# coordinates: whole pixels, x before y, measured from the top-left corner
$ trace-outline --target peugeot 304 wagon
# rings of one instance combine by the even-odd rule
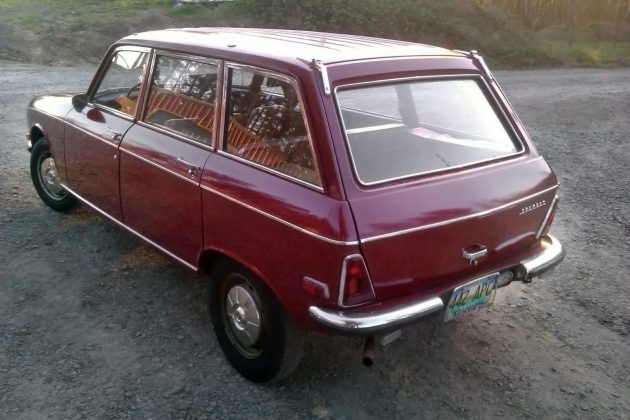
[[[497,289],[516,281],[528,282],[557,265],[565,255],[560,242],[548,233],[557,205],[557,178],[536,148],[480,55],[406,42],[347,35],[281,30],[214,28],[191,28],[147,32],[124,37],[109,49],[86,92],[35,97],[27,108],[31,176],[40,198],[55,211],[69,211],[79,200],[188,268],[209,277],[209,308],[217,338],[230,363],[248,379],[261,383],[286,376],[299,362],[306,329],[365,337],[364,363],[370,364],[375,344],[393,340],[404,326],[430,316],[448,320],[492,303]]]

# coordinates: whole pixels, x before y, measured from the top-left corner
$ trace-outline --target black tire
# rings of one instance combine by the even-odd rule
[[[244,377],[254,382],[261,383],[280,380],[292,372],[298,365],[302,357],[304,345],[304,333],[290,320],[269,288],[255,274],[229,259],[216,262],[211,272],[209,292],[209,308],[216,336],[221,347],[232,366]],[[254,300],[258,310],[261,330],[254,344],[247,346],[242,344],[236,334],[236,318],[228,314],[228,293],[237,289]],[[231,308],[239,306],[234,304]]]
[[[41,138],[35,142],[31,151],[30,166],[30,171],[33,184],[39,196],[46,205],[52,209],[59,212],[69,212],[77,203],[76,198],[62,188],[58,191],[56,186],[46,182],[42,173],[42,168],[44,164],[52,159],[52,155],[46,138]]]

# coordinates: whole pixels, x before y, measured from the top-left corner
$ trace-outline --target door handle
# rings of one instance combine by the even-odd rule
[[[108,127],[105,129],[111,133],[111,140],[113,140],[115,142],[120,142],[122,139],[122,134]]]
[[[180,157],[179,156],[176,160],[181,163],[188,167],[187,168],[186,172],[193,178],[197,176],[197,172],[199,168],[198,166],[192,163],[187,161],[184,159]]]
[[[468,260],[471,265],[477,265],[478,261],[477,260],[487,255],[488,251],[486,247],[482,245],[477,245],[475,251],[470,251],[466,249],[467,248],[462,249],[462,257],[467,260]]]

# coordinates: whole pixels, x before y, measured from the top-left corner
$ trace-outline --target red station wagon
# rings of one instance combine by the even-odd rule
[[[405,325],[435,314],[448,320],[491,303],[498,288],[515,281],[527,282],[558,264],[565,255],[561,244],[548,233],[557,205],[557,178],[537,150],[480,55],[412,43],[348,35],[281,30],[214,28],[193,28],[147,32],[123,38],[110,48],[86,93],[47,95],[33,99],[28,109],[30,164],[34,186],[44,202],[56,211],[70,211],[78,199],[195,272],[210,275],[209,304],[216,336],[229,361],[244,377],[260,382],[281,378],[299,363],[306,329],[365,337],[364,363],[371,364],[375,343],[390,343]]]

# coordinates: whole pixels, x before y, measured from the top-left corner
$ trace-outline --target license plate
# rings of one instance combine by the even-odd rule
[[[449,321],[467,312],[481,308],[492,304],[496,293],[496,285],[499,273],[494,273],[467,283],[456,288],[453,292],[445,311],[444,321]]]

